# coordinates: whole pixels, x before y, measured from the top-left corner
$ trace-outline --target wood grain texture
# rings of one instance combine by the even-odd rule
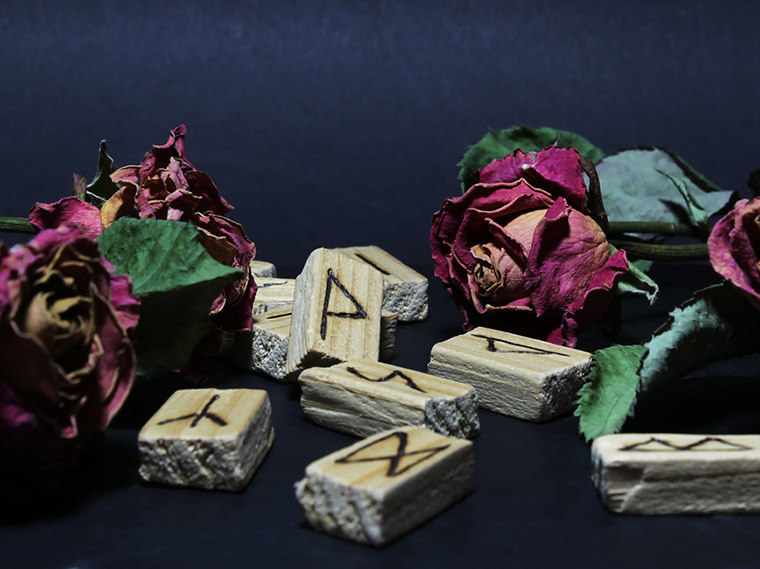
[[[500,413],[532,421],[546,421],[571,410],[575,406],[577,392],[583,383],[590,364],[591,354],[581,351],[489,328],[479,327],[467,333],[449,339],[433,346],[428,370],[430,374],[470,384],[477,389],[481,407]]]
[[[290,340],[288,348],[287,369],[289,374],[313,366],[327,366],[342,361],[354,359],[379,360],[380,332],[383,288],[381,274],[369,265],[354,260],[347,256],[322,248],[312,252],[296,282]]]
[[[356,260],[369,264],[382,273],[384,282],[383,301],[383,308],[387,311],[398,314],[399,321],[417,321],[424,320],[428,313],[428,282],[426,278],[378,246],[357,246],[333,249]]]
[[[443,436],[423,428],[407,427],[379,433],[316,461],[307,467],[305,478],[296,483],[296,495],[310,524],[318,530],[358,542],[382,545],[404,534],[442,511],[474,490],[474,471],[472,445],[469,441]]]
[[[259,277],[255,279],[258,287],[251,312],[255,315],[292,306],[293,302],[295,287],[295,279],[279,278],[269,278]]]
[[[140,463],[139,473],[144,480],[172,485],[239,491],[246,486],[271,447],[274,435],[271,420],[271,406],[266,391],[246,389],[187,389],[176,391],[143,427],[138,436]]]
[[[477,413],[477,395],[473,387],[420,372],[378,362],[364,361],[352,361],[325,368],[311,368],[301,373],[298,379],[302,391],[301,404],[306,415],[317,424],[339,431],[359,436],[365,436],[391,428],[409,425],[423,426],[448,436],[473,437],[478,434],[480,425]]]
[[[276,268],[274,264],[270,262],[258,260],[253,260],[250,264],[251,273],[256,277],[260,277],[273,278],[277,277],[277,273]]]
[[[593,481],[606,507],[614,512],[635,514],[734,513],[760,511],[760,435],[702,435],[665,433],[667,434],[618,434],[599,437],[592,446]]]

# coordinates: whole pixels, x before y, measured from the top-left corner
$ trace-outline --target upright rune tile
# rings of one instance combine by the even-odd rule
[[[255,278],[258,287],[252,308],[253,315],[261,314],[266,312],[290,307],[293,303],[295,284],[295,279],[262,277]]]
[[[246,486],[272,446],[274,434],[271,421],[271,406],[266,392],[262,390],[242,389],[188,389],[176,391],[143,427],[138,436],[140,463],[139,473],[144,480],[172,485],[239,491]]]
[[[581,351],[518,335],[482,327],[439,343],[433,346],[427,373],[473,385],[478,390],[479,404],[485,409],[531,421],[546,421],[571,410],[575,406],[577,390],[582,386],[591,362],[591,354]]]
[[[424,320],[428,313],[428,282],[426,278],[378,246],[357,246],[333,249],[358,261],[366,263],[378,270],[383,276],[384,285],[383,308],[390,312],[398,314],[399,321],[417,321]]]
[[[382,275],[372,267],[335,252],[322,248],[312,252],[296,282],[287,361],[287,372],[292,373],[314,365],[325,366],[351,359],[378,360],[380,348],[382,297]]]
[[[310,524],[318,530],[357,542],[382,545],[413,529],[461,499],[474,489],[474,473],[472,443],[462,439],[447,437],[419,427],[406,427],[379,433],[315,461],[307,467],[305,478],[296,483],[296,495]]]
[[[760,435],[627,434],[604,435],[594,442],[591,452],[593,469],[592,478],[605,506],[613,512],[645,515],[666,514],[729,513],[760,512]]]

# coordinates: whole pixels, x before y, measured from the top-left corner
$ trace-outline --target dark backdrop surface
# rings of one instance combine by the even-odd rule
[[[188,157],[212,176],[259,250],[258,257],[278,264],[281,276],[295,276],[309,252],[316,247],[377,243],[432,278],[427,237],[431,215],[446,197],[459,193],[456,165],[466,147],[487,131],[521,123],[577,131],[609,153],[620,147],[655,144],[670,147],[719,185],[749,195],[745,185],[749,171],[760,166],[760,35],[760,9],[756,2],[476,2],[112,2],[5,0],[0,6],[0,152],[3,174],[1,215],[24,216],[34,201],[54,201],[70,193],[72,172],[93,176],[99,139],[106,138],[117,165],[137,163],[153,143],[163,143],[172,127],[186,122]],[[752,567],[760,563],[760,518],[749,516],[626,518],[605,513],[589,481],[589,453],[572,416],[539,426],[482,411],[483,433],[476,441],[477,492],[396,544],[378,551],[318,534],[306,528],[291,488],[309,462],[353,440],[307,423],[300,413],[297,389],[239,372],[221,361],[214,371],[214,385],[266,388],[273,402],[277,442],[247,491],[240,495],[144,486],[137,480],[135,438],[140,426],[179,383],[172,379],[136,390],[89,469],[85,492],[57,508],[0,526],[2,567],[445,567],[484,565],[524,567],[639,567],[643,566]],[[747,359],[716,367],[651,397],[628,430],[707,432],[759,432],[757,360]],[[630,300],[624,305],[627,325],[619,342],[642,340],[672,307],[699,286],[716,280],[708,267],[654,268],[665,294],[654,308]],[[439,283],[431,281],[431,318],[399,328],[397,364],[424,370],[432,344],[459,332],[460,318]],[[613,341],[591,330],[580,346],[591,349]]]

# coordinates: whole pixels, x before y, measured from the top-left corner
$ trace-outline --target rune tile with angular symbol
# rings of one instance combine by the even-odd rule
[[[266,392],[262,390],[242,389],[188,389],[176,391],[143,427],[138,438],[140,465],[139,473],[144,480],[172,485],[239,491],[246,486],[271,447],[274,435],[271,420],[271,406]]]
[[[445,435],[469,438],[479,433],[477,394],[472,386],[433,376],[417,371],[372,361],[353,360],[326,368],[311,368],[302,372],[298,379],[301,389],[301,404],[306,415],[315,422],[325,427],[359,436],[365,436],[391,428],[412,425],[423,426]]]
[[[631,434],[627,433],[602,436],[592,446],[593,481],[606,507],[613,512],[650,515],[659,514],[760,512],[760,435]]]
[[[471,492],[474,487],[474,475],[472,443],[462,439],[443,436],[421,427],[405,427],[379,433],[315,461],[306,468],[306,477],[296,484],[296,495],[311,525],[321,531],[358,542],[382,545],[411,530],[442,511]]]
[[[433,345],[427,373],[473,385],[477,389],[480,406],[491,411],[531,421],[546,421],[571,410],[575,405],[577,392],[583,383],[591,362],[591,354],[585,352],[522,336],[484,327],[480,327]]]

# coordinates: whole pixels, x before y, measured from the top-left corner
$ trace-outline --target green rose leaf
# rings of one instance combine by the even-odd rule
[[[110,174],[115,171],[115,165],[113,160],[107,152],[106,140],[102,140],[100,144],[98,165],[96,174],[93,180],[86,187],[86,193],[87,201],[99,207],[113,195],[119,189],[118,185],[111,180]],[[77,189],[75,179],[75,196]]]
[[[635,402],[639,378],[637,371],[646,348],[640,345],[625,346],[617,345],[594,352],[592,359],[592,367],[587,377],[587,382],[579,392],[579,402],[574,414],[579,417],[579,430],[588,442],[606,434],[618,432],[632,411]]]
[[[593,365],[586,384],[579,390],[580,401],[575,413],[580,419],[579,430],[588,440],[619,431],[628,416],[632,415],[636,401],[654,388],[680,378],[714,363],[760,351],[760,312],[729,282],[699,290],[693,297],[671,313],[667,322],[642,346],[616,346],[594,352]]]
[[[462,190],[465,191],[478,181],[478,171],[494,160],[503,158],[508,154],[519,148],[525,152],[535,152],[554,145],[566,148],[572,146],[580,153],[596,164],[604,157],[604,153],[586,139],[581,136],[571,132],[546,127],[535,128],[519,125],[504,130],[496,131],[491,130],[477,142],[469,147],[458,166],[461,168],[458,177],[462,185]]]
[[[133,283],[133,293],[141,300],[140,317],[137,333],[138,374],[146,377],[157,376],[185,365],[198,341],[209,331],[209,310],[213,301],[225,285],[242,277],[243,272],[217,262],[210,256],[201,243],[198,231],[192,224],[174,221],[122,218],[114,223],[99,236],[99,244],[106,259],[115,266],[115,272],[129,275]]]
[[[704,211],[708,217],[718,212],[734,200],[736,196],[734,192],[722,190],[698,173],[675,154],[663,148],[642,148],[622,151],[604,158],[597,166],[605,206],[610,222],[627,221],[687,223],[693,226],[699,226],[702,214],[700,210]]]
[[[760,313],[739,290],[728,282],[697,291],[693,297],[671,313],[668,322],[655,332],[653,336],[645,345],[647,349],[639,371],[641,392],[646,392],[654,387],[685,376],[692,372],[717,362],[753,353],[760,349]]]

